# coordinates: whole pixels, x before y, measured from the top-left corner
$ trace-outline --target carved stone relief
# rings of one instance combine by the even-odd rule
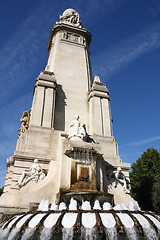
[[[69,32],[63,32],[62,39],[67,41],[83,45],[85,45],[85,40],[82,36],[75,34],[73,34]]]
[[[19,131],[18,137],[20,137],[22,133],[23,133],[27,130],[29,126],[30,116],[30,111],[24,111],[20,120],[21,124],[20,130],[19,128],[17,131],[18,133]]]
[[[23,171],[17,183],[17,184],[19,187],[20,188],[28,184],[29,182],[34,181],[36,184],[39,181],[44,179],[46,175],[45,171],[44,171],[38,163],[38,159],[35,159],[33,164],[30,168]]]
[[[120,191],[123,191],[128,194],[130,193],[130,184],[128,180],[122,171],[123,170],[119,167],[117,167],[117,169],[115,171],[111,172],[108,178],[110,184],[109,187],[113,189],[116,189]]]

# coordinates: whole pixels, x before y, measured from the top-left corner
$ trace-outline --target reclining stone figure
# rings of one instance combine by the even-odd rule
[[[116,189],[120,190],[119,185],[121,185],[124,192],[128,194],[130,193],[129,181],[128,181],[126,177],[122,171],[121,167],[117,167],[117,170],[114,171],[110,173],[109,177],[109,181],[111,184],[111,189],[112,187],[114,188],[118,188]]]
[[[45,178],[45,174],[43,169],[42,169],[38,163],[38,159],[35,159],[33,165],[28,169],[24,170],[19,179],[17,183],[17,184],[19,187],[20,188],[24,186],[29,183],[29,182],[33,180],[34,181],[37,183],[39,180],[43,180]]]

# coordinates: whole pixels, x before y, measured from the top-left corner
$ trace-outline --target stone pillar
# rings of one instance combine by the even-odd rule
[[[52,27],[48,44],[48,49],[49,53],[48,62],[46,68],[47,72],[48,71],[54,72],[56,78],[57,84],[56,104],[55,121],[55,130],[67,131],[70,123],[75,115],[77,114],[81,116],[81,120],[86,124],[86,128],[88,128],[88,108],[87,95],[92,83],[91,69],[90,65],[89,46],[92,37],[90,33],[85,29],[81,27],[77,27],[77,25],[60,22]]]
[[[112,121],[111,116],[110,105],[109,100],[110,102],[109,93],[109,92],[105,85],[103,87],[98,76],[96,76],[93,83],[92,87],[88,95],[89,107],[89,132],[93,135],[108,136],[112,136]]]
[[[54,124],[55,104],[56,85],[56,81],[53,73],[52,72],[44,71],[44,72],[40,74],[36,80],[35,85],[34,91],[34,95],[31,113],[30,125],[35,126],[40,126],[50,128],[54,128]]]

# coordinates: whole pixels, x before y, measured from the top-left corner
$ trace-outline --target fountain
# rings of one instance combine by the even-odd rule
[[[48,201],[43,199],[39,205],[37,212],[30,212],[23,214],[19,214],[15,215],[9,219],[5,220],[1,223],[0,238],[2,240],[15,240],[23,239],[21,240],[34,239],[48,240],[55,239],[91,239],[108,239],[112,240],[125,239],[141,239],[156,240],[160,239],[160,217],[149,211],[140,211],[137,207],[138,205],[131,201],[128,208],[123,204],[119,204],[113,208],[109,203],[105,202],[102,207],[97,199],[92,210],[91,205],[89,201],[84,201],[79,207],[77,201],[72,198],[68,207],[62,202],[59,207],[54,204],[51,205],[48,211],[49,205]]]
[[[160,217],[149,211],[141,211],[137,202],[132,199],[130,192],[129,172],[130,164],[122,162],[118,153],[118,146],[112,134],[112,123],[109,92],[98,76],[92,79],[89,55],[89,47],[92,37],[89,31],[82,27],[78,12],[72,9],[67,9],[52,28],[48,44],[49,55],[47,65],[44,71],[40,73],[35,83],[33,101],[31,111],[24,111],[20,120],[21,124],[19,131],[16,149],[13,156],[7,159],[7,171],[4,192],[0,199],[0,240],[18,240],[39,239],[43,240],[58,239],[68,240],[77,239],[87,240],[106,239],[112,240],[135,239],[139,240],[143,239],[154,240],[160,239]]]

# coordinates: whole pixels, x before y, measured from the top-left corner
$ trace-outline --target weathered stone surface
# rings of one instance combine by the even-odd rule
[[[79,190],[98,191],[100,194],[109,192],[114,195],[117,203],[121,201],[125,198],[124,194],[119,195],[116,189],[110,189],[108,177],[117,167],[121,167],[126,179],[130,178],[128,172],[130,164],[121,162],[118,152],[118,147],[112,133],[112,121],[111,117],[109,91],[104,84],[104,86],[97,75],[93,82],[92,78],[89,53],[89,47],[92,37],[89,31],[82,27],[79,19],[79,15],[74,9],[69,9],[63,13],[59,22],[52,27],[48,45],[49,55],[47,65],[45,69],[36,79],[33,96],[33,102],[27,127],[20,133],[14,155],[7,160],[7,172],[4,193],[0,199],[0,211],[9,211],[14,212],[23,211],[27,211],[31,203],[39,203],[43,197],[51,202],[59,201],[61,197],[61,192],[78,189]],[[47,176],[40,182],[29,182],[20,188],[16,185],[23,172],[31,167],[35,158],[37,158],[42,169],[46,170]],[[69,130],[75,115],[79,115],[81,123],[85,124],[85,132],[83,124],[83,134],[85,133],[85,139],[79,135],[73,134],[68,137]],[[126,201],[126,203],[130,200],[129,196]]]

